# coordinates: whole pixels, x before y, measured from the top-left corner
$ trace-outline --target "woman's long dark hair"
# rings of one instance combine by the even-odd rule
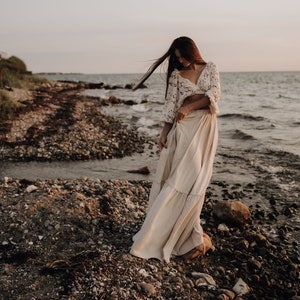
[[[144,75],[136,85],[131,90],[135,90],[139,88],[151,75],[157,68],[160,65],[169,57],[167,73],[166,86],[166,95],[168,90],[169,79],[171,74],[175,68],[181,70],[183,66],[182,66],[176,57],[175,50],[178,49],[181,56],[190,62],[200,64],[206,64],[202,57],[194,41],[188,37],[183,36],[175,39],[172,43],[170,47],[166,53],[155,61]]]

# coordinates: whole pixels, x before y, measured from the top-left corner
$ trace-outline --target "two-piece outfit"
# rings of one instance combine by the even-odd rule
[[[133,238],[133,243],[130,253],[141,258],[155,258],[169,262],[171,255],[182,255],[203,243],[203,232],[200,222],[200,215],[205,197],[205,193],[211,178],[214,158],[216,152],[218,136],[217,118],[218,108],[217,102],[220,97],[220,88],[219,73],[214,63],[208,62],[202,72],[196,84],[181,76],[178,70],[174,70],[170,76],[164,112],[164,122],[173,123],[172,128],[168,134],[167,141],[168,147],[162,150],[159,159],[155,176],[150,193],[147,214],[141,229]],[[211,102],[208,109],[193,110],[179,123],[175,121],[176,113],[187,97],[196,94],[205,94]]]

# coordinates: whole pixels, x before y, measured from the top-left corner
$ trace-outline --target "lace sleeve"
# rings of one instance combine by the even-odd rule
[[[220,98],[220,84],[219,73],[217,67],[214,63],[211,63],[210,68],[210,84],[209,88],[205,93],[205,95],[209,97],[210,103],[209,108],[211,113],[213,114],[217,114],[219,111],[219,109],[217,103]]]
[[[175,69],[171,75],[169,79],[169,81],[167,93],[164,106],[163,117],[163,121],[167,123],[173,123],[175,117],[176,111],[176,104],[178,96],[178,95],[177,73]]]

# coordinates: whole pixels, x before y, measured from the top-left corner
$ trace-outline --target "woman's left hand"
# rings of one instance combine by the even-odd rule
[[[187,106],[183,106],[177,111],[176,118],[176,122],[180,123],[190,112],[190,111]]]

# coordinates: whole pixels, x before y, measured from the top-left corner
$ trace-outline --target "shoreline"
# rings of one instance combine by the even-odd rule
[[[146,175],[140,180],[84,178],[70,179],[36,179],[3,177],[0,181],[0,196],[2,200],[0,208],[1,226],[0,255],[0,295],[4,295],[5,299],[25,299],[34,297],[41,299],[78,299],[86,298],[123,299],[196,299],[200,296],[204,299],[216,299],[227,290],[232,292],[233,286],[240,277],[251,289],[248,293],[233,299],[295,299],[300,296],[299,277],[299,222],[299,214],[297,178],[299,178],[299,165],[291,155],[267,150],[263,153],[229,151],[219,147],[216,159],[212,181],[207,191],[207,197],[201,217],[205,231],[211,235],[216,249],[204,258],[188,263],[175,257],[167,264],[152,260],[143,260],[128,255],[132,236],[140,228],[146,208],[151,181]],[[1,152],[2,158],[15,160],[23,152],[22,161],[49,160],[83,159],[130,156],[134,153],[143,153],[145,145],[155,158],[154,144],[145,137],[138,136],[133,129],[125,127],[117,119],[95,112],[100,106],[99,101],[78,94],[77,90],[47,92],[47,87],[23,114],[21,119],[37,120],[30,113],[35,111],[41,118],[39,123],[23,126],[24,130],[13,136],[20,136],[17,142],[7,129],[7,141],[17,148],[10,148],[5,143],[6,151]],[[219,225],[224,223],[213,214],[213,208],[219,200],[239,200],[247,204],[251,212],[251,219],[244,227],[226,223],[227,230],[221,230]],[[49,148],[54,140],[58,146],[65,141],[78,146],[73,148]],[[209,274],[217,285],[199,279],[199,273]],[[95,141],[99,142],[94,152],[83,154]],[[90,136],[83,151],[75,151]],[[108,139],[110,144],[119,143],[118,147],[110,147],[107,151]],[[124,151],[122,139],[129,141]],[[266,168],[273,165],[276,169]]]
[[[66,83],[54,83],[33,92],[32,99],[26,102],[24,106],[18,112],[17,116],[12,120],[4,122],[0,132],[1,147],[0,152],[0,161],[59,161],[76,160],[105,159],[130,155],[135,152],[143,152],[144,138],[136,133],[134,129],[127,128],[120,121],[113,117],[105,116],[100,112],[101,104],[99,98],[84,96],[79,93],[82,91],[81,85]],[[113,98],[108,100],[108,104],[113,104],[118,103],[118,99]]]

